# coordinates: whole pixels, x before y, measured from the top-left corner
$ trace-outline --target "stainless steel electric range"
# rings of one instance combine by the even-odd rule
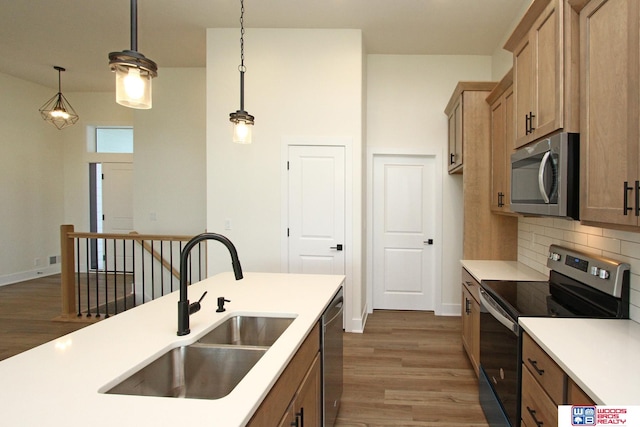
[[[629,264],[551,244],[547,263],[550,269],[549,280],[545,282],[482,281],[480,291],[481,312],[480,317],[480,399],[486,417],[491,427],[520,427],[520,403],[522,331],[518,324],[519,316],[610,318],[629,318]]]

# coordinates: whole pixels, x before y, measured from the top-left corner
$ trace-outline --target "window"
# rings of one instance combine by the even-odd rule
[[[133,145],[133,128],[96,128],[96,153],[133,153],[134,146]]]

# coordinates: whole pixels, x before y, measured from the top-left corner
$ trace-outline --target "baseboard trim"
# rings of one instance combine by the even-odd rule
[[[24,281],[31,280],[36,278],[59,274],[61,271],[60,264],[34,270],[10,274],[8,275],[0,276],[0,286],[8,285]]]
[[[438,313],[437,311],[435,314],[441,316],[461,316],[461,304],[442,304]]]

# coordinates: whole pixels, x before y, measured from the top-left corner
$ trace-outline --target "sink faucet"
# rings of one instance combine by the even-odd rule
[[[180,299],[178,303],[178,328],[177,335],[182,336],[190,333],[189,320],[189,316],[200,309],[200,301],[189,304],[187,288],[187,279],[188,257],[190,252],[195,245],[205,240],[215,240],[221,242],[228,250],[231,256],[233,268],[236,280],[242,279],[243,275],[237,252],[235,247],[229,239],[222,235],[213,233],[203,233],[194,237],[186,244],[181,253],[180,258]]]

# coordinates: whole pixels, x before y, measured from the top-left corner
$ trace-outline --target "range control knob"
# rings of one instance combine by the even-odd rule
[[[600,269],[599,273],[599,277],[602,279],[609,279],[610,275],[609,271],[604,269]]]
[[[596,266],[592,266],[590,270],[590,274],[594,276],[598,276],[600,271],[600,269]]]
[[[561,257],[561,255],[559,253],[551,252],[549,254],[549,259],[553,261],[560,261]]]

